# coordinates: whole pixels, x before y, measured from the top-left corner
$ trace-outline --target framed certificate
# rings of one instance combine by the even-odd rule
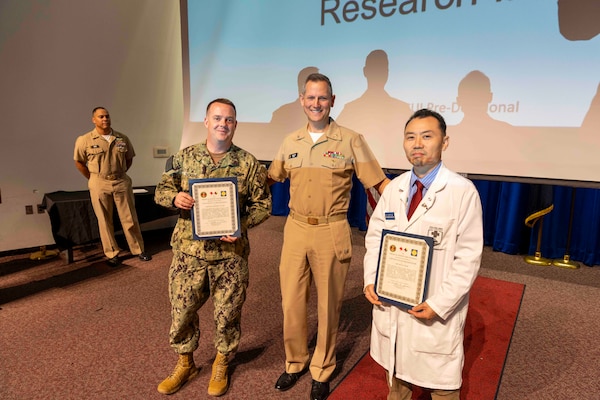
[[[375,292],[381,300],[405,308],[411,308],[425,301],[427,292],[427,287],[433,252],[433,238],[425,236],[387,230],[383,230],[375,284]]]
[[[238,195],[237,178],[233,177],[225,178],[191,179],[189,181],[190,195],[195,199],[191,214],[193,233],[193,238],[198,240],[219,238],[223,236],[234,236],[238,237],[241,235],[240,220],[240,213],[238,203]]]

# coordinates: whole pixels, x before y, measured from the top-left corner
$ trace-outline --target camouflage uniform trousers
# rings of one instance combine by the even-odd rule
[[[246,291],[249,281],[249,273],[247,260],[237,255],[232,258],[215,261],[208,261],[174,250],[174,254],[169,272],[169,293],[171,304],[171,312],[172,322],[170,330],[170,345],[180,354],[192,352],[197,349],[200,335],[200,331],[198,311],[211,295],[213,297],[215,333],[214,342],[215,347],[221,354],[228,355],[238,349],[241,333],[241,317],[242,307],[246,297]]]

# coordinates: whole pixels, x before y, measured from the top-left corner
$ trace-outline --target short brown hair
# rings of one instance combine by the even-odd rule
[[[328,86],[330,96],[333,95],[332,85],[330,80],[327,76],[320,73],[313,73],[309,75],[308,75],[305,81],[304,86],[301,94],[305,94],[306,86],[307,82],[326,82]]]
[[[210,107],[213,103],[218,103],[225,104],[231,106],[234,110],[234,112],[237,116],[237,111],[235,106],[233,102],[231,100],[224,98],[217,98],[208,103],[206,110],[207,114]]]

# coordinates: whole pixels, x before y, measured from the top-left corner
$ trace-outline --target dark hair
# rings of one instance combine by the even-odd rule
[[[217,98],[208,103],[206,110],[207,114],[210,107],[213,103],[218,103],[225,104],[230,106],[234,109],[234,113],[237,114],[237,112],[236,108],[234,104],[231,100],[224,98]]]
[[[92,116],[94,116],[96,111],[101,109],[107,111],[108,113],[108,111],[105,107],[101,106],[96,106],[98,107],[93,108],[92,112]]]
[[[438,120],[439,126],[442,133],[442,136],[446,136],[446,132],[447,126],[443,116],[436,112],[432,110],[428,109],[420,109],[412,114],[408,120],[405,125],[405,129],[412,120],[416,119],[420,119],[428,117],[433,117]]]
[[[302,94],[305,94],[306,88],[306,84],[309,82],[326,82],[328,86],[330,96],[333,95],[332,85],[330,79],[326,76],[320,73],[313,73],[309,75],[308,75],[305,81],[304,86],[302,90]]]

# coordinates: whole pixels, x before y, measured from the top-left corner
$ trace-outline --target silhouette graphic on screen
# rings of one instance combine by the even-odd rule
[[[385,89],[389,73],[389,64],[387,52],[379,49],[371,51],[366,58],[363,74],[367,82],[367,89],[360,97],[346,104],[336,119],[338,123],[364,135],[372,148],[380,163],[384,167],[390,167],[389,160],[394,160],[404,153],[401,147],[401,140],[396,140],[403,135],[404,125],[412,113],[408,103],[390,96]]]
[[[300,101],[299,96],[303,88],[306,79],[310,74],[319,72],[318,68],[313,66],[303,68],[299,73],[297,80],[298,96],[295,101],[283,105],[273,112],[269,126],[269,130],[274,134],[283,136],[306,125],[306,116]]]
[[[583,142],[595,144],[596,146],[600,145],[600,82],[599,84],[596,93],[592,100],[589,108],[583,120],[579,131]],[[597,154],[595,154],[596,158]]]
[[[558,20],[560,33],[568,40],[590,40],[600,33],[600,2],[597,0],[558,0]]]
[[[493,98],[493,94],[489,77],[480,71],[475,70],[468,73],[460,82],[458,86],[458,95],[456,100],[464,115],[460,123],[452,127],[449,131],[452,147],[454,151],[453,158],[469,160],[478,160],[487,165],[505,162],[520,151],[518,147],[519,140],[516,136],[516,128],[506,122],[497,120],[491,117],[488,110]],[[460,171],[464,172],[481,172],[479,171]],[[455,153],[460,151],[460,155]]]
[[[479,126],[489,126],[494,124],[507,130],[511,125],[507,123],[493,119],[488,113],[488,109],[493,97],[493,93],[491,90],[491,83],[489,77],[480,71],[475,70],[468,73],[460,82],[458,86],[458,90],[457,103],[460,107],[464,115],[462,121],[458,126],[464,127]]]

